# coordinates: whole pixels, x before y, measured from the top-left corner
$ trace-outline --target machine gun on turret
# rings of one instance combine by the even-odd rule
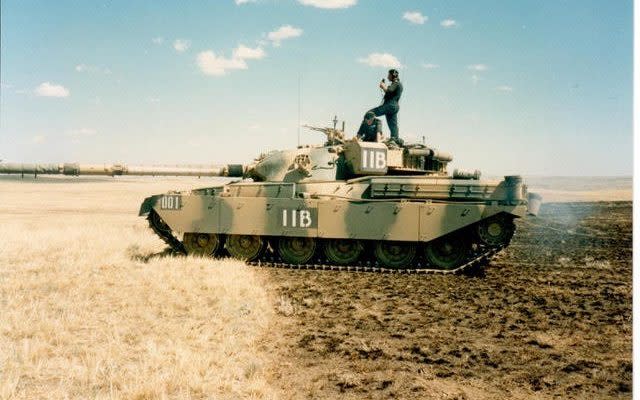
[[[302,126],[311,130],[318,131],[323,133],[327,136],[327,140],[325,144],[326,146],[330,146],[344,144],[346,140],[345,133],[343,130],[339,130],[335,128],[323,127],[318,127],[307,125],[306,124]]]

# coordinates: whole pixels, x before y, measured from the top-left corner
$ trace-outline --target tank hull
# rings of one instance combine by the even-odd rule
[[[506,213],[515,217],[523,217],[527,210],[527,205],[494,205],[490,203],[471,202],[389,201],[365,201],[239,197],[227,198],[193,194],[183,196],[170,194],[156,197],[153,209],[176,233],[195,232],[226,234],[279,236],[292,236],[373,240],[418,241],[429,241],[497,214]],[[161,203],[167,197],[180,198],[181,209],[162,208]]]
[[[266,250],[286,258],[287,253],[278,249],[278,242],[289,243],[295,238],[318,253],[330,243],[356,243],[370,253],[379,248],[381,243],[400,244],[417,253],[444,238],[462,236],[459,241],[465,245],[453,251],[470,252],[474,242],[482,242],[482,235],[477,234],[483,222],[504,219],[509,221],[527,215],[526,189],[521,180],[508,177],[503,181],[495,183],[421,177],[399,178],[387,176],[338,182],[288,183],[235,183],[185,192],[173,192],[147,198],[141,207],[140,215],[156,215],[176,239],[183,244],[194,235],[201,234],[216,238],[222,250],[234,246],[228,238],[255,237],[264,242]],[[511,236],[501,242],[489,243],[492,247],[507,245]],[[413,266],[417,258],[402,264],[402,268]],[[358,260],[377,256],[365,253],[359,255]],[[461,259],[446,267],[454,267],[466,260]],[[389,259],[378,256],[385,265]],[[189,254],[189,245],[181,250]],[[252,253],[246,259],[258,259]]]

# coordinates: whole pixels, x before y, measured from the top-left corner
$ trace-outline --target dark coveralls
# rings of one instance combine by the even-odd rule
[[[391,139],[399,139],[397,117],[399,109],[399,102],[403,89],[402,83],[398,80],[387,87],[387,90],[385,91],[383,104],[370,110],[372,112],[377,116],[385,115],[390,132]]]
[[[369,142],[377,142],[378,133],[382,133],[382,122],[378,118],[374,118],[372,123],[373,124],[369,125],[364,120],[357,133],[357,137],[364,141]]]

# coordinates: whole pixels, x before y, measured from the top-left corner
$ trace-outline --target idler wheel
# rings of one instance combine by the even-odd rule
[[[481,242],[490,246],[500,246],[508,244],[512,237],[515,231],[515,225],[513,221],[513,218],[505,214],[498,214],[478,223],[476,232]]]
[[[313,238],[301,237],[281,237],[278,241],[278,252],[284,261],[291,264],[306,264],[313,256],[316,249],[316,242]]]
[[[221,245],[219,236],[215,234],[201,233],[185,233],[183,239],[183,243],[188,255],[207,256],[215,255],[220,249]]]
[[[230,235],[226,242],[226,248],[231,256],[231,257],[242,260],[253,261],[261,256],[265,248],[265,242],[262,237],[253,235]]]
[[[464,236],[460,234],[451,234],[436,239],[427,243],[424,248],[425,259],[435,268],[448,270],[453,269],[462,265],[468,257],[471,246],[469,240]]]
[[[324,252],[327,258],[333,263],[341,265],[351,264],[358,260],[363,250],[362,243],[356,240],[344,239],[330,239],[325,243]]]
[[[405,268],[410,267],[416,256],[416,246],[414,243],[400,242],[393,242],[381,241],[383,242],[378,242],[375,248],[375,255],[377,259],[383,266],[395,269]]]

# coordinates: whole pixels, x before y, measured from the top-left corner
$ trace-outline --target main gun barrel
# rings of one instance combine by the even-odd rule
[[[246,169],[243,165],[232,164],[220,166],[129,166],[125,164],[81,164],[77,163],[43,164],[0,163],[0,174],[60,175],[80,176],[81,175],[94,175],[111,176],[122,175],[145,176],[195,176],[200,177],[204,176],[217,177],[243,177]]]

